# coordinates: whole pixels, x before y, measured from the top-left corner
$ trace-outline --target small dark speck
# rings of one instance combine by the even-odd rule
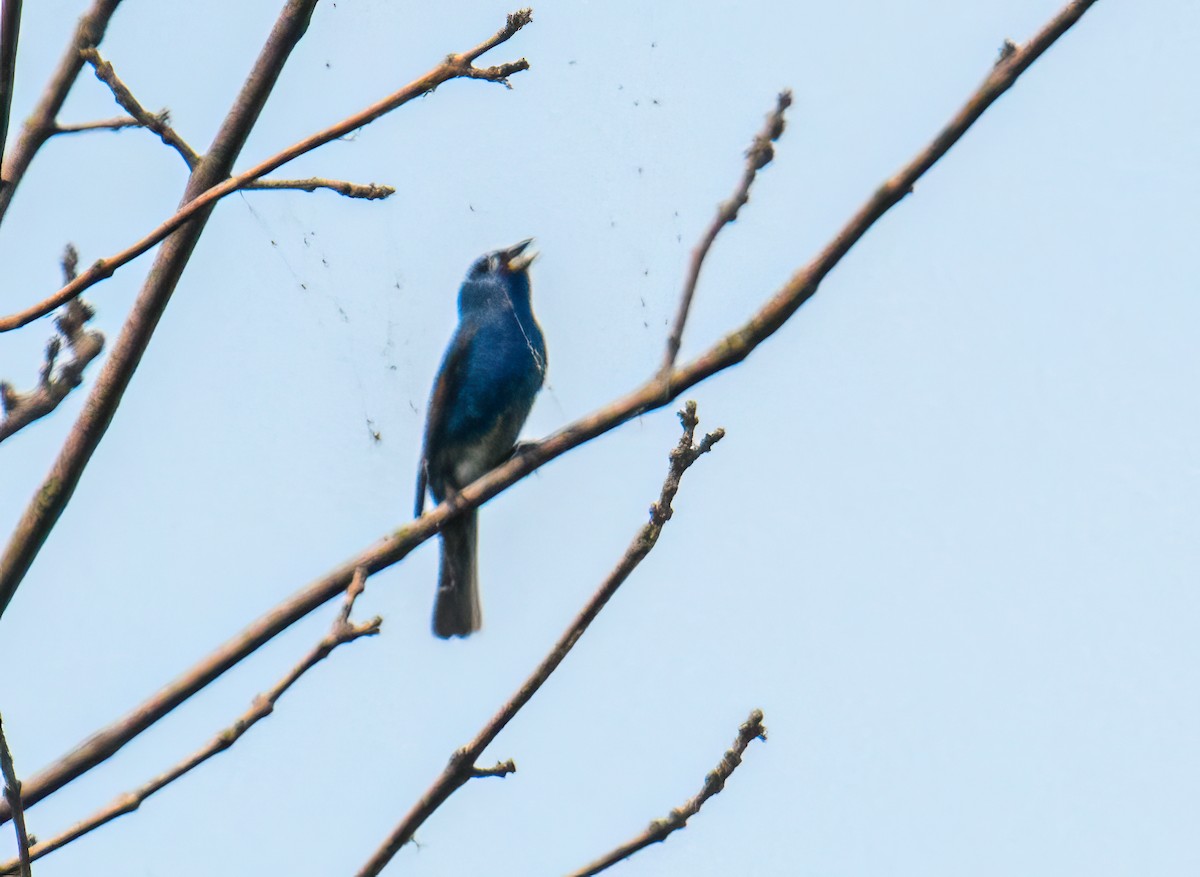
[[[402,289],[400,281],[396,281],[394,284],[394,288],[398,290]]]
[[[637,172],[640,176],[643,172],[643,168],[642,167],[638,167],[637,170]]]
[[[339,315],[345,323],[349,323],[349,318],[344,309],[339,306],[337,309]]]
[[[660,100],[656,99],[652,99],[652,104],[656,106],[661,106]]]
[[[476,212],[474,207],[470,204],[468,204],[469,210],[472,212]]]
[[[674,211],[673,215],[676,219],[677,218],[679,217],[679,213],[678,211]]]
[[[640,105],[639,102],[640,101],[634,100],[632,104],[636,107]]]
[[[650,47],[653,49],[656,48],[657,44],[656,42],[652,42]]]
[[[411,409],[414,413],[419,413],[419,407],[410,400],[409,405]]]
[[[648,268],[643,271],[643,274],[644,276],[648,276],[649,272]]]
[[[615,220],[611,221],[610,222],[610,227],[615,227],[616,225],[616,224]]]
[[[646,307],[646,303],[644,297],[645,296],[641,297],[640,298],[640,302],[642,307],[644,308]]]
[[[643,326],[648,329],[648,323],[647,321],[643,321]]]
[[[397,371],[398,367],[394,364],[388,366],[388,369],[392,371]]]
[[[624,90],[623,89],[623,85],[620,85],[620,83],[617,87],[618,91]]]
[[[568,65],[576,65],[577,61],[575,60],[570,60],[569,62],[568,60]]]
[[[323,266],[328,267],[329,265],[328,261],[324,258],[321,259]]]
[[[677,242],[681,242],[682,238],[682,236],[681,234],[677,234]]]
[[[307,290],[307,288],[306,284],[302,283],[301,282],[300,287],[303,290]]]
[[[327,69],[331,69],[331,65],[330,62],[325,62],[325,68]]]
[[[277,242],[275,240],[271,240],[270,242],[272,246],[278,246]]]

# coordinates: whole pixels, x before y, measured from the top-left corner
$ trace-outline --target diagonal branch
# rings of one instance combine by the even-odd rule
[[[3,730],[2,718],[0,720],[0,775],[4,783],[4,797],[8,804],[13,815],[18,851],[18,857],[15,861],[16,868],[10,873],[18,873],[23,877],[30,877],[30,843],[25,824],[22,802],[22,783],[18,780],[10,751]]]
[[[732,197],[719,205],[716,216],[693,251],[678,310],[667,344],[663,365],[663,374],[667,374],[675,365],[702,265],[710,249],[723,227],[735,221],[741,208],[748,202],[750,189],[759,171],[774,159],[774,144],[785,130],[784,114],[792,102],[791,91],[785,90],[778,95],[776,107],[768,116],[763,130],[757,135],[746,153],[747,162],[737,189]]]
[[[103,59],[96,48],[90,47],[81,51],[81,55],[85,61],[93,67],[96,77],[108,86],[118,104],[143,127],[157,134],[164,144],[176,150],[190,169],[194,169],[201,157],[169,124],[170,116],[169,111],[165,109],[156,114],[147,111],[117,75],[111,63]]]
[[[47,344],[44,363],[38,384],[34,389],[24,393],[17,392],[9,383],[0,380],[0,442],[54,410],[70,392],[81,384],[84,370],[103,350],[104,336],[100,331],[84,328],[94,315],[92,308],[81,298],[70,302],[55,322],[57,333]],[[77,251],[68,243],[62,262],[64,276],[69,280],[74,276],[77,260]],[[55,370],[64,339],[71,354],[70,359]]]
[[[665,818],[654,820],[644,832],[583,868],[572,873],[567,877],[592,877],[649,846],[665,841],[670,834],[685,827],[689,818],[697,814],[706,801],[723,790],[725,783],[739,765],[746,750],[754,739],[766,740],[766,730],[762,723],[764,713],[756,708],[750,714],[746,722],[741,725],[732,747],[725,752],[716,768],[707,775],[700,792],[681,807],[673,810]]]
[[[217,734],[210,742],[163,773],[131,791],[119,796],[107,805],[55,837],[34,843],[28,854],[29,860],[36,860],[64,846],[119,817],[137,810],[149,797],[182,777],[209,759],[233,746],[249,729],[272,713],[279,699],[307,672],[330,655],[339,646],[379,633],[383,619],[377,616],[368,621],[355,624],[348,620],[357,597],[365,590],[366,570],[358,570],[347,589],[343,603],[327,634],[281,679],[268,691],[255,697],[249,709],[232,724]],[[0,875],[16,874],[20,864],[16,859],[0,864]]]
[[[703,437],[697,445],[694,441],[698,421],[695,402],[689,401],[679,415],[683,430],[680,440],[670,455],[670,467],[658,501],[650,507],[650,519],[638,533],[619,562],[541,663],[507,703],[501,708],[470,743],[455,752],[445,769],[358,873],[358,877],[375,877],[402,847],[411,840],[415,832],[452,794],[474,777],[503,775],[516,769],[511,761],[497,769],[481,770],[474,765],[484,751],[549,678],[618,589],[654,547],[665,524],[673,514],[672,503],[678,491],[683,473],[725,435],[721,428]]]
[[[0,167],[2,167],[10,119],[22,6],[22,0],[4,0],[0,6]]]
[[[1032,39],[999,62],[978,89],[930,144],[874,193],[818,256],[801,269],[745,323],[697,358],[675,369],[665,378],[656,375],[640,387],[534,444],[462,490],[453,502],[445,502],[357,554],[354,558],[326,573],[258,619],[146,701],[26,781],[26,801],[33,804],[107,759],[132,739],[280,633],[345,590],[356,568],[363,565],[371,575],[400,561],[456,515],[479,506],[555,458],[647,412],[668,406],[678,395],[707,378],[738,363],[772,335],[816,292],[820,282],[878,219],[907,194],[918,179],[955,144],[987,108],[1016,81],[1019,76],[1085,13],[1096,0],[1077,0],[1068,5]],[[10,816],[0,804],[0,823]]]
[[[423,76],[378,102],[341,121],[294,144],[246,171],[222,181],[215,181],[202,192],[198,191],[172,216],[131,246],[113,256],[99,260],[77,278],[44,300],[19,313],[0,318],[0,333],[16,329],[50,312],[94,284],[110,276],[119,268],[148,251],[199,213],[211,210],[215,202],[302,155],[358,129],[402,105],[431,92],[445,82],[458,78],[479,78],[508,85],[507,76],[530,68],[526,59],[487,68],[475,68],[472,63],[480,54],[510,38],[533,19],[531,10],[526,9],[509,15],[506,26],[491,38],[468,52],[451,56]]]
[[[0,171],[0,222],[2,222],[17,187],[39,149],[55,132],[55,121],[84,63],[79,51],[101,42],[109,22],[121,0],[95,0],[92,6],[79,20],[70,43],[36,107],[23,126],[21,135],[12,151],[6,156],[4,165]]]

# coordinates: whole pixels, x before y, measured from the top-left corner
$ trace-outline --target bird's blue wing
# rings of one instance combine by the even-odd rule
[[[418,517],[422,514],[429,480],[430,459],[438,453],[440,444],[445,441],[446,428],[454,401],[459,396],[466,370],[466,362],[477,327],[473,325],[460,324],[449,344],[434,382],[427,413],[425,434],[418,474],[414,516]]]

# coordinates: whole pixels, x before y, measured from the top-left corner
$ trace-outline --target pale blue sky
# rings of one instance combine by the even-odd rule
[[[1198,285],[1194,253],[1200,186],[1196,3],[1100,1],[842,263],[791,323],[740,366],[693,390],[704,427],[725,426],[729,437],[687,475],[663,540],[544,689],[489,753],[518,762],[515,777],[470,783],[425,825],[388,874],[562,874],[614,846],[695,793],[752,707],[762,707],[771,736],[686,830],[619,867],[627,875],[1191,875],[1200,871],[1200,701]],[[682,355],[694,354],[751,312],[831,235],[873,189],[930,139],[985,75],[1005,36],[1024,41],[1060,8],[1057,0],[901,3],[556,3],[535,7],[535,23],[486,60],[530,59],[511,92],[482,82],[455,82],[286,170],[395,185],[385,203],[272,191],[233,196],[218,209],[115,420],[55,532],[1,623],[0,711],[21,772],[31,773],[131,707],[272,605],[406,520],[428,388],[454,320],[454,291],[471,260],[484,251],[535,235],[534,303],[549,342],[550,379],[525,431],[536,438],[635,386],[657,365],[691,245],[740,174],[743,151],[781,87],[796,92],[788,130],[738,223],[721,236],[704,273]],[[344,874],[356,869],[446,763],[528,673],[622,552],[657,494],[678,426],[669,410],[648,415],[550,465],[487,505],[480,519],[484,633],[447,645],[427,632],[437,564],[434,544],[370,582],[357,614],[385,616],[383,636],[347,647],[309,675],[238,745],[110,827],[38,863],[37,875]],[[85,263],[126,246],[173,209],[185,180],[182,162],[149,134],[130,132],[53,140],[22,186],[0,237],[6,312],[56,288],[61,247],[73,240]],[[405,3],[322,3],[239,163],[241,168],[356,110],[493,32],[513,6],[463,1],[427,15]],[[170,106],[178,130],[203,150],[277,13],[278,3],[156,4],[128,0],[101,48],[147,107]],[[330,608],[288,632],[92,773],[29,812],[30,830],[45,837],[173,763],[239,715],[326,631]],[[44,475],[85,396],[79,391],[55,414],[0,447],[0,529],[6,534]],[[26,117],[84,2],[26,3],[14,120]],[[113,338],[150,262],[142,259],[92,291],[98,325]],[[0,339],[0,376],[28,385],[51,327],[47,320]],[[70,122],[114,115],[108,92],[85,74],[63,113]]]

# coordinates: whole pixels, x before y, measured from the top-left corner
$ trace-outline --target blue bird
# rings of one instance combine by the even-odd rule
[[[527,251],[532,238],[485,255],[473,262],[458,294],[459,321],[435,379],[429,403],[423,449],[418,473],[415,515],[422,515],[427,490],[439,504],[510,457],[518,436],[544,380],[547,364],[545,340],[532,311],[529,267],[538,254]],[[472,509],[446,524],[441,531],[441,560],[432,627],[438,637],[467,636],[482,626],[477,574],[477,511]]]

